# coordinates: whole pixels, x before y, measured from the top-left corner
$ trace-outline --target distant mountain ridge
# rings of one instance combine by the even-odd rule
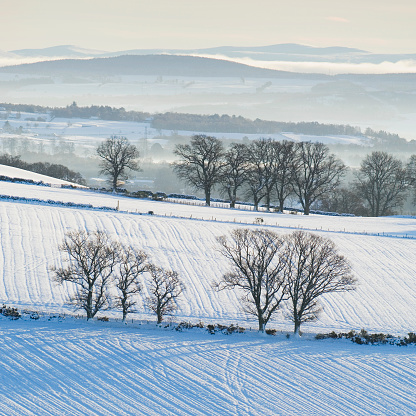
[[[23,57],[53,57],[51,58],[66,57],[83,58],[88,57],[105,55],[107,52],[82,48],[72,45],[62,45],[60,46],[55,46],[46,48],[38,49],[23,49],[10,51],[10,53]]]
[[[124,75],[175,76],[192,77],[196,76],[205,77],[242,77],[265,78],[293,78],[296,73],[254,67],[225,60],[191,56],[161,55],[126,55],[107,58],[73,59],[52,60],[4,67],[0,68],[0,73],[16,73],[38,75],[86,75],[90,74],[97,75]],[[297,77],[306,77],[310,79],[329,79],[327,75],[309,74],[296,74]]]
[[[63,45],[40,49],[28,49],[14,50],[7,53],[24,58],[42,57],[49,58],[81,58],[104,57],[113,57],[125,55],[157,55],[161,54],[178,55],[220,55],[226,58],[240,59],[249,58],[258,61],[325,62],[340,63],[366,63],[397,62],[405,60],[416,60],[416,54],[376,54],[360,49],[334,46],[326,47],[316,47],[292,43],[263,46],[247,47],[224,46],[208,48],[192,49],[136,49],[111,52],[86,49],[71,45]]]

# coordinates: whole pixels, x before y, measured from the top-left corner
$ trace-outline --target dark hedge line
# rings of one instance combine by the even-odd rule
[[[25,202],[29,203],[50,205],[75,208],[88,209],[100,210],[111,211],[117,211],[117,209],[115,208],[103,206],[99,207],[95,207],[90,204],[86,204],[70,202],[57,201],[53,200],[43,200],[36,198],[30,198],[14,196],[6,195],[0,195],[0,200]]]

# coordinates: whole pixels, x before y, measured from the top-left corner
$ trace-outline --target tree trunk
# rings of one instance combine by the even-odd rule
[[[264,320],[262,312],[259,309],[259,307],[257,307],[257,311],[258,321],[259,331],[264,332],[265,323]]]
[[[310,203],[309,198],[305,198],[304,203],[304,215],[309,215],[310,213]]]
[[[254,202],[253,200],[254,204],[254,210],[257,211],[258,211],[259,202],[261,202],[256,198],[258,197],[254,196]]]
[[[125,322],[127,314],[127,309],[125,305],[123,303],[123,308],[122,312],[123,314],[122,321]]]
[[[283,199],[279,199],[279,209],[281,213],[283,213],[284,207],[284,201]]]
[[[294,325],[294,334],[299,334],[299,330],[300,330],[301,323],[299,319],[295,318]]]
[[[270,211],[270,200],[271,202],[270,194],[271,193],[267,192],[266,199],[266,205],[267,211]]]
[[[92,309],[92,287],[90,287],[88,292],[86,305],[87,319],[88,320],[93,318],[94,317]]]
[[[230,208],[235,208],[236,200],[236,191],[235,188],[232,194],[233,195],[229,195],[230,197]]]
[[[210,189],[205,189],[205,202],[206,206],[210,206]]]

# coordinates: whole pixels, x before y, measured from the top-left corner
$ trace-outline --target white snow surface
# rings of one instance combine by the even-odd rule
[[[12,178],[16,178],[28,180],[32,180],[38,182],[44,182],[45,184],[58,185],[71,185],[75,186],[82,187],[82,185],[75,184],[71,182],[63,180],[58,179],[44,175],[14,167],[3,165],[0,164],[0,175],[5,176]],[[1,184],[0,189],[2,189]]]
[[[414,270],[416,262],[416,218],[408,217],[377,218],[310,216],[247,211],[218,207],[209,207],[134,199],[111,194],[0,182],[0,195],[39,199],[46,202],[36,204],[18,200],[0,200],[0,302],[20,308],[58,314],[74,312],[66,303],[74,289],[71,285],[58,285],[52,281],[50,267],[61,265],[62,257],[57,247],[68,230],[107,230],[113,238],[144,249],[155,263],[178,272],[186,286],[175,321],[234,324],[254,329],[243,334],[225,335],[193,330],[180,332],[143,323],[155,319],[144,309],[145,287],[138,300],[138,312],[126,326],[114,321],[121,316],[116,310],[100,313],[114,319],[109,322],[87,322],[70,318],[10,321],[4,318],[0,319],[0,415],[312,415],[375,415],[416,414],[415,347],[357,345],[343,340],[314,341],[313,334],[317,332],[360,330],[404,335],[416,329],[416,280]],[[282,310],[267,327],[278,329],[278,337],[267,336],[254,331],[256,324],[240,310],[237,293],[230,291],[216,292],[211,284],[228,270],[228,264],[218,251],[216,237],[226,234],[236,227],[264,227],[279,233],[287,233],[297,229],[309,230],[332,239],[350,262],[358,281],[357,289],[352,292],[329,295],[322,298],[323,310],[317,322],[302,325],[304,336],[300,339],[286,339],[285,334],[293,328]],[[121,208],[119,212],[48,205],[47,200],[79,203]],[[262,218],[264,222],[256,226],[256,218]]]

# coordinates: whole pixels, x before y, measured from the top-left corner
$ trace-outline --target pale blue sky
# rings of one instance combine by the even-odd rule
[[[227,45],[240,46],[258,46],[282,43],[300,43],[315,46],[346,46],[382,53],[416,52],[416,0],[400,0],[393,2],[389,0],[267,0],[145,0],[16,0],[3,3],[0,15],[0,50],[7,51],[26,48],[41,48],[58,45],[71,44],[86,48],[112,51],[132,49],[163,48],[201,48]]]

